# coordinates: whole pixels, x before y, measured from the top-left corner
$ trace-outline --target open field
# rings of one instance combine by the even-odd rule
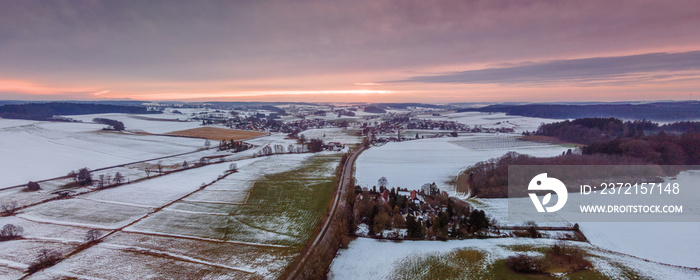
[[[568,147],[519,140],[512,136],[497,136],[490,134],[477,134],[455,138],[449,137],[415,140],[400,142],[392,142],[379,147],[373,147],[363,153],[357,160],[356,173],[357,184],[363,187],[371,187],[377,185],[377,180],[381,177],[387,177],[390,187],[399,187],[411,189],[419,189],[422,184],[435,182],[443,190],[454,193],[454,186],[448,182],[458,175],[461,171],[478,162],[501,156],[510,151],[537,156],[554,156],[566,151]]]
[[[140,135],[102,131],[103,125],[80,123],[21,121],[0,119],[0,146],[0,152],[3,156],[0,162],[0,169],[4,172],[12,171],[12,176],[0,176],[0,187],[4,187],[26,183],[31,180],[38,180],[66,175],[70,171],[85,167],[93,169],[153,158],[188,152],[203,148],[204,140],[186,138]]]
[[[502,127],[514,129],[515,133],[521,133],[525,131],[536,131],[540,124],[553,122],[561,120],[517,116],[507,115],[504,113],[493,113],[471,112],[462,112],[460,113],[449,113],[438,116],[429,116],[431,115],[418,116],[421,118],[434,120],[438,121],[443,120],[453,121],[466,124],[472,127],[477,126],[482,126],[486,128],[497,128]]]
[[[537,247],[552,241],[519,239],[450,241],[446,242],[427,241],[395,243],[359,238],[351,243],[349,249],[341,251],[331,267],[332,279],[354,279],[358,278],[389,279],[529,279],[521,275],[516,275],[504,266],[504,259],[518,251],[511,247],[521,244]],[[365,188],[377,185],[377,178],[386,176],[390,187],[417,189],[424,183],[435,182],[442,189],[454,194],[448,181],[464,169],[478,162],[501,156],[510,151],[537,156],[556,156],[576,146],[542,139],[535,141],[525,141],[514,135],[473,134],[456,138],[441,138],[394,142],[367,150],[358,159],[356,173],[357,183]],[[629,279],[633,278],[660,279],[696,279],[700,277],[698,270],[673,266],[697,267],[697,232],[699,223],[580,223],[581,230],[590,240],[591,244],[583,244],[595,266],[594,271],[573,275],[567,275],[567,279]],[[534,131],[539,125],[540,119],[507,116],[503,114],[457,113],[426,119],[447,119],[486,127],[511,126],[518,131]],[[508,207],[506,199],[469,199],[469,203],[485,211],[487,215],[507,224]],[[689,179],[680,174],[677,180],[685,180],[682,185],[695,186],[698,179]],[[686,198],[692,200],[697,194],[689,189]],[[555,277],[535,277],[535,279],[560,279]],[[697,212],[697,208],[691,207],[683,211]],[[686,201],[685,205],[696,205],[691,201]],[[606,202],[613,203],[614,197],[610,197]],[[525,204],[531,203],[528,198],[523,198]],[[562,225],[560,218],[553,225]],[[456,256],[470,257],[465,260]]]
[[[116,120],[124,123],[126,130],[130,132],[142,132],[154,134],[161,134],[174,131],[201,127],[201,122],[192,121],[192,122],[185,121],[189,115],[181,114],[166,113],[159,114],[148,114],[144,115],[134,114],[109,113],[103,114],[80,115],[68,116],[68,117],[85,122],[91,122],[95,118],[104,118]]]
[[[593,263],[594,269],[558,276],[548,276],[516,274],[505,266],[505,258],[524,251],[530,254],[541,254],[540,251],[555,244],[556,240],[520,238],[454,240],[445,242],[429,241],[404,241],[400,243],[363,238],[359,238],[350,243],[349,248],[341,250],[331,266],[330,279],[492,279],[637,279],[697,279],[700,275],[700,271],[669,266],[646,261],[625,255],[602,250],[583,242],[567,242],[567,244],[583,249],[587,252],[586,258]]]
[[[12,223],[24,227],[26,240],[3,242],[9,250],[0,250],[0,268],[7,271],[5,275],[21,275],[40,249],[49,248],[66,254],[76,249],[88,229],[96,228],[110,234],[100,243],[76,254],[52,267],[32,275],[29,279],[51,279],[65,277],[108,279],[141,278],[145,275],[158,278],[207,278],[274,279],[283,273],[286,266],[293,261],[324,215],[337,184],[335,173],[341,155],[336,153],[286,154],[237,161],[239,171],[217,180],[228,168],[228,163],[214,164],[100,191],[69,199],[53,201],[22,210],[14,216],[0,218],[0,224]],[[204,188],[200,186],[216,181]]]
[[[191,129],[176,131],[165,133],[165,135],[192,137],[201,138],[220,141],[223,140],[244,140],[257,137],[263,136],[268,133],[253,131],[249,131],[232,129],[211,127],[200,127]]]
[[[308,139],[320,139],[327,143],[330,142],[337,142],[343,144],[357,144],[362,142],[362,137],[356,135],[361,132],[359,129],[345,128],[325,128],[323,129],[311,129],[304,131],[299,134],[303,134]]]
[[[659,218],[654,222],[635,222],[631,221],[619,223],[611,222],[583,222],[576,220],[578,208],[565,208],[551,216],[558,220],[551,222],[537,222],[541,226],[554,225],[571,224],[578,223],[591,244],[600,248],[622,253],[649,260],[666,264],[693,267],[697,267],[700,262],[700,255],[696,253],[700,250],[700,244],[697,233],[700,229],[700,222],[671,222],[674,217],[670,216],[661,220],[666,222],[659,222]],[[508,217],[508,199],[503,198],[495,199],[477,199],[467,200],[475,207],[483,210],[490,216],[498,220],[503,225],[517,225],[520,223],[509,221],[519,217]],[[700,188],[688,188],[683,191],[685,195],[667,199],[667,203],[684,205],[684,215],[700,216],[697,205],[696,199],[700,194]],[[668,178],[667,182],[676,182],[683,186],[694,186],[700,179],[700,174],[696,171],[686,171],[673,178]],[[619,202],[619,198],[615,196],[601,196],[595,198],[595,203],[603,205],[614,205]],[[574,202],[581,198],[579,193],[570,193],[568,203]],[[526,205],[531,205],[529,198],[516,198],[516,203],[521,202]],[[639,204],[648,204],[640,197]]]

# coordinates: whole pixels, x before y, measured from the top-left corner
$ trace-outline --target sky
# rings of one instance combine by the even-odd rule
[[[113,99],[207,101],[394,102],[510,102],[665,100],[686,100],[694,96],[700,99],[700,5],[695,1],[597,1],[467,1],[383,0],[323,1],[247,1],[86,1],[0,0],[0,100],[78,100]]]

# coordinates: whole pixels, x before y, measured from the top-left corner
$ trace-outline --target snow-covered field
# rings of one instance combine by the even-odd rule
[[[285,154],[236,160],[238,171],[204,188],[200,187],[218,179],[229,169],[230,162],[217,163],[65,199],[47,202],[18,211],[14,216],[0,218],[0,225],[13,224],[23,227],[25,240],[4,241],[0,254],[0,273],[19,278],[41,249],[52,249],[66,255],[81,244],[88,229],[99,229],[106,233],[115,232],[97,245],[75,255],[57,265],[34,274],[30,279],[52,279],[64,277],[76,277],[82,279],[133,279],[145,277],[170,278],[174,275],[185,275],[189,278],[242,278],[267,279],[276,278],[298,253],[298,248],[277,244],[281,243],[296,244],[301,242],[300,226],[290,221],[271,224],[254,222],[266,215],[260,212],[241,211],[245,205],[256,181],[266,175],[289,171],[302,165],[315,154]],[[262,143],[278,143],[286,141],[278,134],[267,139],[259,138]],[[42,194],[14,191],[4,193],[4,199],[17,196]],[[318,174],[320,179],[333,175],[334,165],[327,168],[328,172]],[[318,156],[336,155],[326,151]],[[243,152],[250,156],[254,150]],[[108,265],[116,261],[120,265]]]
[[[367,238],[359,238],[351,242],[348,249],[341,249],[330,267],[329,279],[392,279],[396,270],[401,269],[413,258],[434,254],[441,256],[458,249],[475,250],[485,253],[485,265],[490,264],[499,259],[503,259],[516,254],[518,246],[526,246],[541,247],[553,245],[556,241],[547,239],[513,238],[483,239],[455,240],[445,242],[431,241],[405,241],[398,243]],[[624,270],[632,271],[640,275],[654,279],[699,279],[700,271],[680,268],[646,261],[621,254],[600,250],[589,244],[581,242],[569,242],[569,244],[585,249],[597,257],[590,258],[595,270],[612,279],[625,279]]]
[[[255,208],[247,205],[255,182],[267,175],[290,171],[304,165],[315,155],[320,156],[322,164],[315,160],[314,168],[305,171],[303,178],[289,178],[290,182],[280,181],[293,187],[292,181],[299,179],[306,192],[322,182],[331,182],[340,154],[329,152],[314,154],[287,154],[250,158],[265,145],[300,145],[281,133],[250,140],[257,147],[235,154],[211,150],[197,151],[203,147],[204,140],[150,135],[197,127],[199,123],[161,120],[188,117],[184,115],[167,113],[158,115],[106,114],[71,116],[86,123],[65,123],[0,119],[0,167],[4,176],[0,177],[0,188],[63,175],[83,167],[92,169],[189,152],[194,153],[96,171],[92,174],[93,180],[99,180],[100,175],[122,174],[125,182],[136,182],[98,191],[95,186],[67,188],[79,196],[44,202],[55,197],[54,191],[63,188],[73,180],[64,179],[42,182],[40,192],[27,192],[17,188],[0,191],[0,203],[15,201],[21,206],[37,204],[18,211],[14,216],[0,217],[0,225],[13,224],[24,228],[23,239],[3,242],[0,251],[0,277],[20,278],[41,249],[52,249],[66,255],[83,243],[88,229],[99,229],[104,234],[113,233],[99,244],[77,254],[55,266],[32,275],[31,279],[53,279],[67,277],[86,279],[135,279],[147,277],[171,278],[175,275],[185,275],[189,278],[276,278],[298,253],[297,245],[302,244],[321,214],[294,210],[289,213],[278,205],[268,210],[258,194]],[[309,138],[320,138],[327,142],[358,143],[361,139],[349,130],[328,128],[308,131]],[[104,125],[88,123],[95,117],[115,119],[125,123],[128,132],[120,133],[102,131]],[[227,156],[214,159],[210,165],[181,171],[184,160],[192,166],[204,156]],[[221,179],[232,161],[237,164],[238,171]],[[155,171],[160,164],[164,171],[179,171],[161,176]],[[139,181],[147,178],[146,169],[151,170],[150,179]],[[275,185],[267,187],[266,192],[274,191]],[[287,192],[300,191],[288,188]]]
[[[84,123],[74,123],[27,121],[21,121],[0,119],[0,155],[0,173],[7,174],[11,172],[12,176],[0,176],[0,187],[4,187],[65,175],[70,171],[85,167],[93,169],[181,153],[193,151],[203,147],[204,141],[198,139],[129,134],[102,131],[103,125]]]
[[[347,129],[339,128],[327,128],[323,129],[313,129],[307,130],[301,133],[308,139],[320,139],[327,143],[330,142],[337,142],[343,144],[357,144],[362,142],[362,137],[356,135],[361,131],[348,128]]]
[[[515,140],[513,135],[499,136],[491,134],[474,134],[455,138],[447,137],[415,140],[400,142],[391,142],[379,147],[373,147],[361,154],[356,163],[356,177],[358,185],[370,188],[377,185],[377,180],[381,177],[386,177],[390,187],[398,187],[412,189],[418,189],[425,183],[435,182],[441,190],[454,191],[453,186],[447,183],[465,169],[478,162],[501,156],[510,151],[541,157],[559,155],[569,149],[563,146],[535,143]],[[495,148],[479,148],[482,146],[470,146],[471,143],[497,142],[504,139],[509,140],[514,145],[502,145]]]
[[[377,184],[377,179],[383,176],[387,178],[390,187],[417,189],[424,183],[435,182],[442,189],[454,194],[452,186],[447,182],[461,171],[477,162],[501,156],[510,151],[537,156],[557,156],[571,147],[513,141],[513,135],[473,134],[456,138],[435,138],[391,143],[365,151],[357,160],[355,176],[359,185],[370,188]],[[632,269],[643,275],[656,279],[699,278],[696,271],[672,267],[665,264],[693,267],[698,267],[700,246],[697,234],[700,230],[700,223],[687,222],[665,223],[596,223],[586,222],[579,225],[591,242],[588,249],[604,257],[609,262],[630,263]],[[409,255],[423,255],[437,252],[445,253],[457,247],[481,248],[493,255],[494,245],[489,242],[512,242],[507,240],[489,241],[485,240],[437,242],[405,242],[400,244],[360,238],[352,243],[349,250],[342,250],[331,269],[336,279],[354,279],[358,278],[379,279],[389,278],[391,272]],[[552,122],[552,120],[470,112],[421,117],[438,120],[451,120],[472,125],[481,125],[485,127],[512,127],[518,132],[536,130],[541,122]],[[471,202],[478,208],[485,210],[488,215],[502,221],[507,221],[508,209],[506,199],[476,199]],[[600,267],[596,268],[613,278],[616,274],[610,270],[611,265],[599,261]],[[700,179],[696,178],[686,182],[689,186]],[[687,199],[691,200],[698,195],[688,193]],[[690,212],[698,209],[683,209]],[[358,270],[365,274],[357,275]],[[652,260],[647,263],[643,259]],[[683,179],[683,173],[678,179]],[[685,201],[693,205],[692,201]]]
[[[525,131],[536,131],[540,124],[545,123],[549,123],[562,120],[515,116],[510,116],[503,113],[493,113],[471,112],[464,112],[460,113],[451,113],[438,116],[425,115],[419,116],[420,118],[436,120],[448,120],[466,124],[472,127],[481,125],[486,128],[497,128],[501,127],[514,129],[516,133],[521,133]]]
[[[84,122],[91,122],[95,118],[104,118],[116,120],[124,123],[126,131],[145,132],[155,134],[161,134],[174,131],[189,129],[200,127],[201,122],[194,121],[190,122],[185,121],[190,115],[166,113],[159,114],[129,114],[113,113],[99,114],[81,115],[67,116],[73,119],[80,120]],[[99,126],[103,127],[106,125],[101,125]]]
[[[578,223],[582,231],[592,244],[601,248],[631,255],[637,257],[667,264],[691,267],[699,267],[700,261],[700,238],[697,233],[700,232],[700,222],[659,222],[657,218],[651,222],[583,222],[576,220],[575,209],[564,208],[562,213],[556,213],[557,219],[561,221],[563,219],[567,225]],[[684,171],[674,178],[669,178],[667,182],[677,182],[682,186],[687,186],[683,190],[683,196],[674,197],[672,202],[668,201],[662,202],[683,205],[683,215],[690,215],[682,220],[698,220],[697,198],[700,197],[700,189],[694,188],[700,180],[700,173],[696,171]],[[508,222],[508,199],[469,199],[474,206],[485,211],[490,216],[498,220],[503,224],[519,224]],[[614,205],[619,204],[619,197],[613,196],[596,196],[594,200],[596,204],[607,205]],[[567,204],[576,203],[578,194],[569,194],[569,200]],[[523,204],[531,205],[529,198],[516,198],[522,200]],[[537,223],[543,225],[562,225],[562,222],[546,223]],[[653,205],[660,202],[656,202],[640,203]]]

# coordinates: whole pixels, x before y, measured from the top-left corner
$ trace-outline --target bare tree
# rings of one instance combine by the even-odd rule
[[[147,178],[150,178],[150,175],[151,171],[148,167],[147,169],[146,167],[145,172],[147,176]]]
[[[3,215],[12,215],[16,211],[18,207],[18,203],[15,201],[6,201],[1,204],[0,205],[1,210]]]
[[[115,176],[114,177],[114,181],[116,184],[120,184],[124,179],[124,178],[121,174],[120,172],[116,172]]]
[[[45,268],[52,266],[58,262],[63,257],[60,253],[54,250],[46,249],[42,249],[37,257],[37,260],[33,263],[27,268],[27,272],[32,273]]]
[[[290,144],[287,149],[289,153],[293,153],[295,149],[294,145]]]
[[[163,170],[162,161],[158,161],[157,164],[158,172],[161,174],[163,174]]]
[[[3,241],[15,239],[20,237],[23,232],[23,228],[20,226],[16,226],[12,224],[7,224],[3,226],[2,230],[0,230],[0,241]]]
[[[82,168],[78,171],[76,179],[79,184],[82,185],[88,185],[92,184],[92,179],[90,171],[86,168]]]
[[[208,149],[209,149],[211,145],[211,141],[207,139],[204,144],[204,146]]]
[[[388,179],[386,177],[382,177],[378,179],[378,185],[381,187],[386,187],[388,184]]]
[[[85,241],[89,243],[93,243],[97,241],[102,235],[102,231],[101,231],[97,229],[90,229],[87,233],[86,232]]]
[[[273,152],[273,148],[268,145],[264,147],[263,148],[261,151],[261,155],[271,155]]]
[[[190,166],[189,165],[187,161],[185,160],[182,165],[183,168],[186,169]]]
[[[233,172],[237,171],[237,164],[235,163],[231,163],[229,166],[229,170],[231,171],[235,171]]]
[[[99,177],[99,186],[100,188],[104,187],[105,174],[104,176],[104,174],[100,174]]]

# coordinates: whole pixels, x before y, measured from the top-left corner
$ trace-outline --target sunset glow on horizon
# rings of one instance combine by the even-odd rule
[[[375,1],[327,2],[305,1],[214,1],[201,2],[176,1],[118,2],[64,1],[10,1],[0,11],[0,29],[4,34],[0,41],[0,100],[83,100],[124,99],[164,101],[422,102],[431,103],[460,102],[686,100],[693,94],[700,96],[700,14],[700,6],[692,1],[589,1],[583,2],[517,1]]]

